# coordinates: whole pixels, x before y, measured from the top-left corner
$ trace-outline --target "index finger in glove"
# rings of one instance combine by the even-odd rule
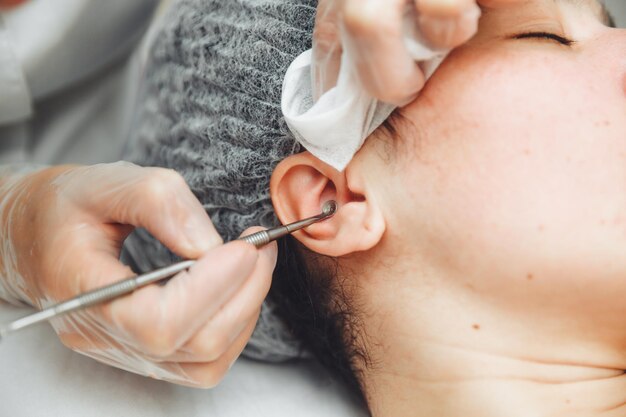
[[[313,63],[312,70],[313,74],[314,100],[318,100],[323,94],[335,86],[337,83],[341,62],[342,49],[339,25],[340,8],[341,2],[334,0],[320,0],[318,4],[314,31],[313,36]]]
[[[477,32],[479,19],[481,14],[480,9],[477,5],[475,0],[449,0],[445,1],[437,0],[415,0],[416,7],[418,14],[418,23],[423,36],[434,46],[440,48],[453,48],[458,46],[467,41]]]
[[[114,301],[100,308],[104,318],[120,336],[141,351],[153,357],[166,357],[172,354],[190,338],[206,321],[220,310],[237,292],[255,268],[259,254],[253,246],[244,242],[236,241],[211,250],[196,262],[189,270],[178,274],[163,286],[153,285],[141,289],[126,297]]]
[[[140,167],[129,163],[121,162],[112,164],[105,164],[82,168],[71,174],[71,181],[65,181],[60,177],[57,181],[61,183],[65,182],[67,189],[80,197],[80,201],[86,206],[89,212],[101,217],[105,221],[145,228],[156,238],[174,252],[185,258],[195,259],[203,253],[221,243],[221,239],[201,204],[191,191],[182,176],[170,169]]]
[[[343,22],[347,37],[344,48],[351,58],[364,88],[374,97],[382,101],[398,105],[406,104],[420,91],[425,82],[423,73],[410,55],[404,43],[403,24],[406,0],[345,0],[343,11]]]

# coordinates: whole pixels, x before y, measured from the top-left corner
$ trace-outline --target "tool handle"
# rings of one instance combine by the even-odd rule
[[[79,304],[79,308],[84,308],[108,301],[130,293],[137,289],[175,275],[177,273],[187,269],[193,265],[196,261],[183,261],[136,277],[132,277],[85,293],[67,302],[59,304],[55,307],[64,307],[58,313],[65,313],[73,310],[71,305],[63,306],[75,300]]]
[[[265,230],[249,235],[240,238],[237,240],[242,240],[253,245],[258,248],[260,248],[267,244],[271,241],[269,233]]]
[[[173,265],[150,272],[146,274],[116,282],[107,286],[90,291],[68,300],[42,310],[38,312],[17,320],[0,329],[0,336],[29,326],[35,324],[101,303],[112,300],[132,292],[137,289],[172,276],[179,272],[187,269],[193,265],[196,261],[184,261]]]

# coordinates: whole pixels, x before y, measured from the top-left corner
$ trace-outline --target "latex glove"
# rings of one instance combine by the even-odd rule
[[[363,88],[372,96],[384,102],[400,106],[409,103],[424,86],[425,76],[408,53],[403,40],[405,32],[404,17],[409,12],[413,12],[417,27],[423,38],[433,47],[451,49],[469,40],[477,31],[480,9],[475,0],[413,0],[415,8],[405,0],[320,0],[318,5],[313,47],[313,57],[314,99],[318,99],[327,91],[336,85],[342,53],[350,54]],[[484,0],[491,5],[499,3],[510,3],[523,0]]]
[[[155,168],[141,168],[126,162],[85,167],[61,167],[45,169],[34,173],[0,177],[0,223],[3,240],[0,246],[0,298],[26,301],[40,308],[133,275],[118,259],[122,242],[135,226],[143,227],[181,257],[200,260],[188,271],[180,273],[163,286],[151,285],[120,299],[54,320],[52,324],[63,343],[72,349],[103,362],[129,371],[189,386],[211,387],[218,383],[244,348],[255,326],[262,302],[268,292],[277,252],[275,243],[260,250],[242,241],[223,245],[209,218],[182,178],[173,171]]]

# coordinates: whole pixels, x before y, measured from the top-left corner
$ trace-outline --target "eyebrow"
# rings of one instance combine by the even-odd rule
[[[615,20],[608,10],[606,6],[603,2],[596,0],[554,0],[558,2],[562,2],[574,5],[578,7],[582,7],[586,6],[596,14],[601,21],[601,22],[610,27],[616,28]]]

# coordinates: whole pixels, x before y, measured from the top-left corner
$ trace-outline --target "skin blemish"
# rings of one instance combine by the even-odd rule
[[[603,120],[595,122],[595,126],[598,127],[607,127],[611,126],[611,121],[609,120]]]
[[[538,230],[539,232],[543,232],[545,229],[545,225],[542,224],[538,226]]]
[[[526,277],[528,281],[532,281],[534,279],[534,275],[531,273],[527,274],[527,277]]]
[[[477,331],[480,330],[480,325],[478,324],[474,324],[473,323],[472,328]]]

